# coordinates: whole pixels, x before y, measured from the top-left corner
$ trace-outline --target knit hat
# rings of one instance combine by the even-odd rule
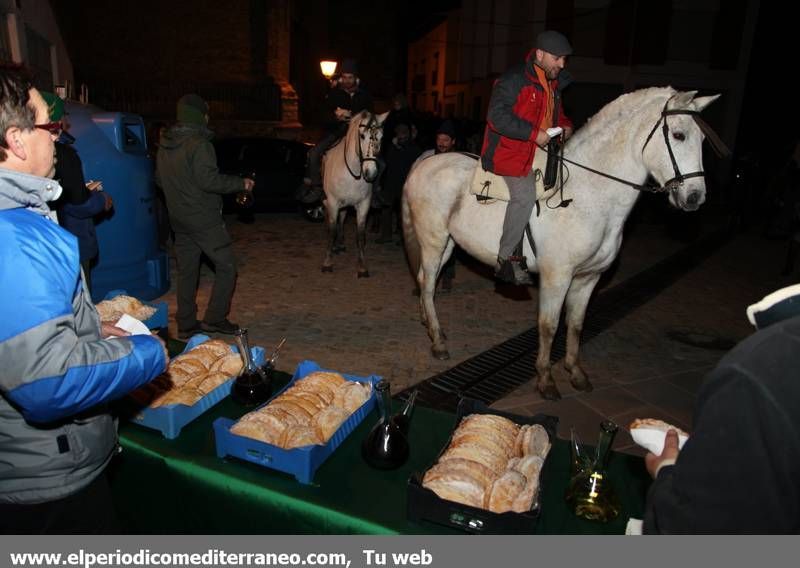
[[[40,93],[48,106],[49,121],[54,122],[59,122],[65,113],[64,102],[59,96],[51,92],[41,91]]]
[[[339,71],[340,74],[349,74],[358,75],[358,71],[357,64],[355,59],[344,59],[341,64]]]
[[[208,105],[198,94],[187,94],[180,98],[177,104],[177,121],[186,124],[193,124],[206,125],[205,115],[210,111]]]
[[[452,120],[446,119],[441,123],[436,132],[436,134],[444,134],[448,136],[452,139],[456,139],[456,131],[455,126]]]
[[[559,32],[552,30],[547,30],[542,32],[537,36],[536,47],[557,57],[564,56],[572,54],[573,50],[567,38]]]

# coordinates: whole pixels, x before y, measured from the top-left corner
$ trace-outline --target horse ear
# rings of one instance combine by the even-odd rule
[[[382,126],[389,114],[388,110],[387,112],[381,113],[383,114],[376,115],[376,118],[378,125]]]
[[[719,98],[721,94],[710,96],[698,97],[693,100],[694,105],[697,111],[701,111],[707,107],[710,104]]]
[[[668,108],[673,109],[683,109],[689,106],[697,92],[696,90],[692,91],[680,92],[675,95],[674,96]]]

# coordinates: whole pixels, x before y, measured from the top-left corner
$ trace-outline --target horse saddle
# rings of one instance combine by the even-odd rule
[[[492,172],[484,170],[479,159],[471,184],[470,190],[476,197],[480,201],[494,200],[509,201],[510,199],[508,187],[503,177]],[[552,154],[540,149],[535,153],[532,168],[534,175],[537,201],[548,199],[557,192],[560,186],[560,168],[550,165],[551,171],[555,170],[559,177],[549,176],[554,179],[549,179],[546,187],[545,182],[545,173],[548,167],[548,157]]]

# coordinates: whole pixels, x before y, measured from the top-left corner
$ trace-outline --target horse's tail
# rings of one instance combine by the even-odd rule
[[[417,277],[421,262],[421,252],[420,245],[415,232],[408,200],[407,192],[404,188],[402,195],[402,220],[405,248],[411,272],[416,283]]]

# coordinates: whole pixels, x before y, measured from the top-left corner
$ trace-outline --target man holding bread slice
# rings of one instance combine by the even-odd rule
[[[62,188],[54,179],[54,141],[61,126],[48,118],[48,106],[20,67],[1,66],[0,75],[0,359],[3,368],[0,374],[0,533],[91,533],[116,531],[116,526],[109,488],[103,472],[118,448],[115,419],[108,412],[107,403],[152,380],[165,369],[168,359],[163,342],[155,336],[141,335],[104,340],[110,332],[120,337],[127,333],[102,325],[81,272],[77,239],[57,224],[48,203],[58,198]]]
[[[732,533],[783,534],[800,532],[800,337],[800,284],[776,291],[748,309],[748,317],[760,330],[740,343],[724,357],[703,383],[698,393],[692,434],[679,450],[679,432],[667,425],[661,427],[667,431],[663,451],[658,455],[649,452],[645,461],[654,481],[648,495],[643,528],[645,533]]]

